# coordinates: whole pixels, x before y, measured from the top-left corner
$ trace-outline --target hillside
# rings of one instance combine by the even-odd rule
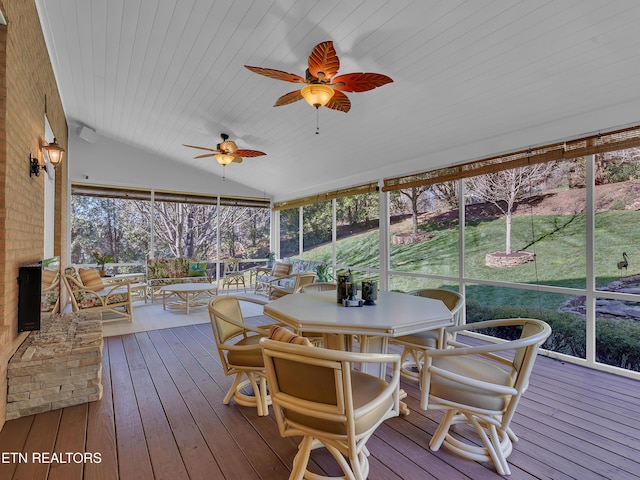
[[[586,195],[586,188],[563,190],[559,192],[550,192],[530,197],[516,206],[513,215],[554,215],[580,213],[585,211]],[[629,181],[596,186],[596,209],[605,211],[612,210],[640,210],[640,180],[631,180]],[[487,203],[466,206],[467,218],[474,219],[501,217],[502,213],[492,204]],[[424,213],[419,216],[419,222],[447,222],[454,221],[458,215],[458,209],[454,210]],[[397,224],[393,230],[406,230],[405,219],[401,224]]]

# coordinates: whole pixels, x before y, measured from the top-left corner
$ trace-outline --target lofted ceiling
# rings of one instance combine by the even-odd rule
[[[254,0],[35,0],[70,128],[85,124],[104,137],[169,158],[183,168],[208,169],[219,175],[222,168],[211,158],[193,159],[200,153],[181,144],[215,147],[224,131],[241,147],[268,153],[225,168],[226,177],[281,200],[456,163],[640,121],[640,43],[637,33],[640,5],[636,0],[565,0],[561,1],[501,0]],[[374,72],[390,76],[395,82],[368,92],[348,93],[352,106],[347,114],[325,108],[317,110],[303,102],[273,108],[276,98],[298,88],[293,84],[260,76],[245,69],[244,64],[282,70],[304,76],[308,57],[315,44],[332,39],[341,63],[339,73]]]

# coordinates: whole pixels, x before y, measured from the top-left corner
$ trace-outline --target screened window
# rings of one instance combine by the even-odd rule
[[[380,269],[379,258],[380,245],[379,222],[380,211],[379,202],[379,194],[375,192],[362,194],[343,197],[336,200],[336,236],[337,240],[336,251],[336,260],[338,265],[345,265],[355,268]],[[365,275],[373,276],[369,272]]]
[[[269,247],[270,217],[269,204],[263,200],[227,198],[180,194],[169,192],[156,192],[85,186],[72,186],[72,250],[71,259],[73,263],[91,263],[91,253],[96,250],[112,254],[115,263],[137,263],[143,266],[146,258],[181,257],[212,261],[228,257],[247,259],[265,258]]]
[[[303,206],[303,258],[310,260],[314,260],[319,254],[318,250],[324,245],[330,248],[332,240],[332,201],[325,201]]]
[[[91,256],[94,251],[110,254],[113,258],[114,263],[143,265],[150,249],[150,218],[147,213],[150,206],[150,201],[80,195],[71,195],[71,262],[75,264],[90,264],[95,263]]]
[[[393,272],[401,272],[445,276],[454,276],[458,274],[458,265],[459,247],[458,243],[459,213],[457,202],[457,182],[447,182],[413,187],[392,192],[390,199],[391,210],[390,253],[390,267]],[[394,289],[405,291],[424,287],[421,281],[410,278],[395,277],[392,282]]]
[[[292,208],[290,209],[282,210],[280,213],[280,256],[283,258],[299,255],[300,227],[299,212],[299,208]]]

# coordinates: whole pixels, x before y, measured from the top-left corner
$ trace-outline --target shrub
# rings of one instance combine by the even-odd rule
[[[541,347],[545,349],[579,358],[586,358],[586,333],[585,318],[578,316],[551,310],[505,306],[489,307],[473,301],[469,301],[466,306],[467,323],[502,318],[536,318],[546,322],[552,327],[552,333]],[[597,347],[596,360],[604,364],[640,372],[640,325],[624,320],[597,318],[596,323],[596,343]],[[500,329],[492,328],[481,332],[509,340],[518,338],[520,333],[518,326],[511,329]]]

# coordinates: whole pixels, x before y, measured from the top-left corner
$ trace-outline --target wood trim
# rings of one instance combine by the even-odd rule
[[[379,187],[377,182],[347,188],[328,192],[283,202],[274,203],[273,210],[283,210],[301,207],[302,206],[328,201],[349,196],[360,195],[378,191]]]
[[[127,199],[132,200],[151,200],[151,190],[147,189],[123,188],[103,186],[98,186],[82,184],[72,184],[71,189],[72,195]],[[154,200],[160,202],[175,202],[199,204],[212,205],[217,205],[217,195],[202,195],[185,193],[162,191],[154,191],[153,196]],[[231,206],[261,208],[270,208],[270,199],[260,198],[240,197],[220,196],[220,205],[225,206]]]
[[[411,175],[385,179],[382,191],[391,191],[457,180],[463,178],[493,173],[499,171],[547,162],[579,158],[586,155],[597,154],[636,147],[640,147],[640,126],[631,127],[606,133],[599,133],[572,140],[565,141],[491,157],[466,163]]]

